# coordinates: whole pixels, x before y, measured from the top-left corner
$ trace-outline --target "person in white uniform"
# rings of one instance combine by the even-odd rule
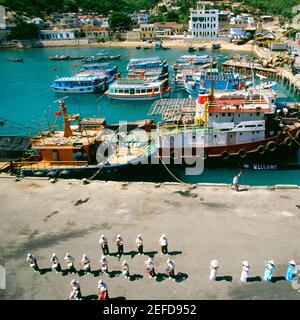
[[[122,273],[126,279],[130,279],[129,266],[126,260],[124,260],[122,264]]]
[[[119,258],[123,255],[124,251],[124,240],[120,234],[118,236],[117,234],[116,241],[118,253],[118,256]]]
[[[84,273],[91,273],[91,267],[90,265],[91,261],[89,257],[84,253],[82,258],[81,261],[83,267]]]
[[[151,280],[153,276],[155,278],[157,277],[154,266],[154,262],[152,258],[149,257],[145,262],[146,268],[146,272],[149,273],[149,277]]]
[[[137,244],[138,253],[139,255],[143,255],[144,254],[143,251],[143,239],[141,235],[139,234],[136,239],[136,246]]]
[[[242,264],[242,270],[240,280],[242,282],[247,282],[248,277],[249,279],[250,271],[250,265],[248,261],[243,261]]]
[[[161,253],[162,255],[167,254],[168,254],[168,239],[167,239],[165,234],[162,234],[162,235],[159,240],[159,241],[161,248]]]
[[[27,259],[26,259],[30,266],[31,267],[33,268],[34,272],[39,272],[39,268],[37,262],[37,258],[33,255],[30,253],[27,254]]]
[[[102,255],[100,261],[99,260],[101,269],[102,274],[108,274],[108,261],[105,255]]]
[[[109,255],[108,239],[102,234],[100,237],[99,241],[99,245],[100,244],[104,255]]]
[[[215,259],[211,261],[210,266],[210,273],[209,280],[214,281],[212,280],[216,280],[217,275],[219,267],[219,262]]]
[[[167,267],[166,271],[168,278],[173,280],[174,282],[175,280],[175,262],[169,258],[167,260]]]
[[[69,299],[76,300],[81,300],[82,297],[81,292],[80,285],[79,281],[75,281],[74,278],[71,282],[71,292],[69,298]]]
[[[59,260],[55,253],[53,253],[50,261],[52,270],[53,270],[57,273],[60,273],[62,270]]]
[[[71,274],[75,274],[76,272],[76,268],[75,270],[74,263],[75,259],[69,254],[71,253],[67,253],[65,257],[64,256],[64,260],[65,260],[67,264],[68,270]]]

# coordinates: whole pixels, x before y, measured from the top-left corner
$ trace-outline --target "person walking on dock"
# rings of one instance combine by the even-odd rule
[[[152,258],[149,257],[145,262],[146,268],[146,272],[149,273],[149,279],[152,279],[152,277],[156,278],[157,277],[154,266],[154,262]]]
[[[219,262],[215,259],[210,262],[210,273],[209,280],[213,281],[214,279],[215,281],[218,273],[219,266]]]
[[[62,270],[61,265],[58,258],[55,253],[53,253],[50,261],[52,270],[53,270],[57,273],[60,273]]]
[[[124,260],[122,264],[122,266],[121,270],[123,275],[124,275],[125,279],[130,279],[130,277],[129,266],[126,260]]]
[[[175,280],[175,262],[169,258],[168,258],[166,263],[167,265],[166,271],[168,278],[173,280],[174,282]]]
[[[241,176],[242,172],[238,172],[240,173],[234,176],[232,186],[235,191],[239,191],[239,177]]]
[[[87,273],[91,273],[91,267],[90,265],[91,261],[89,257],[84,253],[82,258],[81,261],[85,275]]]
[[[263,281],[270,282],[272,278],[272,274],[275,269],[275,265],[273,260],[269,260],[265,266],[263,278],[265,280]]]
[[[71,253],[67,253],[65,257],[64,256],[64,260],[65,260],[67,264],[68,270],[71,274],[75,274],[76,272],[76,268],[75,270],[74,263],[75,259],[69,254]]]
[[[240,280],[242,282],[247,282],[248,277],[249,279],[250,270],[250,266],[249,262],[245,260],[245,261],[242,262],[242,270]]]
[[[71,282],[71,292],[69,298],[71,300],[80,300],[82,299],[81,288],[80,290],[80,285],[79,281],[75,281],[74,278]]]
[[[100,266],[102,274],[108,274],[108,261],[105,255],[102,255],[99,262],[100,262]]]
[[[123,255],[124,251],[124,240],[120,234],[118,236],[117,234],[116,241],[118,254],[116,255],[120,258]]]
[[[165,234],[162,234],[162,235],[159,240],[159,241],[161,248],[161,253],[162,255],[167,254],[168,254],[168,239],[167,239]]]
[[[290,262],[289,260],[288,267],[286,272],[286,276],[285,277],[287,281],[292,281],[297,274],[296,265],[295,261],[294,260],[291,260]]]
[[[39,268],[37,262],[37,258],[33,255],[30,253],[27,254],[27,259],[26,259],[30,266],[31,267],[33,268],[34,272],[39,272]]]
[[[109,299],[108,290],[107,284],[101,279],[98,282],[98,292],[99,300],[107,300]]]
[[[99,241],[99,245],[100,244],[104,255],[109,255],[108,239],[102,234],[100,237]]]
[[[139,234],[136,239],[136,242],[139,256],[140,255],[144,255],[143,250],[143,239],[141,235]]]

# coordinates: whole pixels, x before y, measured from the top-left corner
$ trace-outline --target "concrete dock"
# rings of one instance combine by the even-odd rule
[[[249,189],[236,193],[227,186],[203,186],[190,190],[179,184],[124,183],[95,181],[86,185],[77,180],[61,180],[53,184],[46,180],[25,179],[19,182],[9,179],[0,179],[0,230],[1,256],[0,261],[4,261],[7,275],[6,290],[0,290],[0,299],[68,299],[70,282],[73,278],[80,281],[83,295],[87,300],[97,298],[97,282],[101,278],[107,283],[110,297],[122,299],[300,299],[300,294],[283,278],[289,260],[293,259],[300,265],[300,189]],[[62,263],[62,267],[66,268],[63,258],[67,251],[76,258],[75,265],[78,270],[84,252],[92,259],[92,270],[99,269],[98,261],[101,255],[98,239],[103,232],[108,238],[111,252],[116,252],[115,236],[120,233],[125,239],[125,258],[129,264],[133,278],[131,282],[115,272],[109,276],[85,275],[58,275],[48,270],[51,254],[55,251]],[[163,232],[169,238],[169,250],[176,263],[176,282],[166,279],[150,280],[146,274],[144,262],[148,256],[136,256],[135,237],[140,233],[144,236],[146,254],[154,256],[157,273],[165,273],[167,256],[160,256],[158,240]],[[273,274],[275,282],[269,283],[261,282],[265,262],[273,258],[277,267]],[[241,262],[246,259],[251,263],[251,283],[240,283]],[[219,281],[211,283],[209,279],[209,262],[216,258],[220,263]],[[42,274],[34,273],[25,260],[29,251],[37,257]],[[109,256],[109,271],[120,271],[121,262],[114,256]]]

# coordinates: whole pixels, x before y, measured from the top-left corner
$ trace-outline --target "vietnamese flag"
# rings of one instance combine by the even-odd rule
[[[60,116],[61,114],[61,112],[60,111],[56,111],[54,112],[56,116]]]

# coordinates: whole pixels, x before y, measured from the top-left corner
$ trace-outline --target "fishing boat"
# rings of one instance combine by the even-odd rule
[[[118,67],[119,66],[112,66],[108,63],[90,62],[92,63],[84,63],[83,66],[83,70],[88,71],[97,71],[97,72],[106,74],[108,77],[112,77],[116,75],[117,75]]]
[[[70,56],[70,60],[83,60],[84,58],[84,56]]]
[[[129,134],[120,141],[117,133],[121,127],[116,128],[116,134],[111,129],[108,134],[105,128],[105,119],[101,118],[86,118],[81,120],[75,125],[70,126],[72,121],[77,121],[80,115],[68,115],[65,103],[61,100],[60,105],[60,111],[55,112],[56,116],[55,120],[62,115],[64,122],[64,126],[63,130],[54,130],[53,128],[31,138],[31,149],[35,154],[29,159],[12,162],[13,172],[18,175],[22,171],[23,176],[42,176],[67,178],[70,177],[85,177],[106,175],[110,175],[114,172],[119,172],[129,167],[145,161],[155,150],[153,146],[148,143],[148,138],[145,142],[132,135]],[[140,126],[147,132],[151,126],[151,121],[146,121]]]
[[[136,48],[137,50],[141,49],[141,46],[137,46]]]
[[[161,42],[157,42],[156,44],[155,42],[155,49],[162,49],[162,43]]]
[[[176,72],[179,69],[181,65],[201,65],[211,63],[216,66],[216,62],[213,57],[209,57],[208,55],[184,55],[179,58],[178,58],[173,66],[173,68]]]
[[[214,49],[220,49],[221,48],[221,44],[212,44],[211,48]]]
[[[108,86],[114,79],[113,77],[108,77],[105,73],[101,73],[93,71],[82,71],[75,75],[70,77],[64,77],[56,79],[51,87],[53,88],[55,92],[60,93],[93,93],[102,92],[106,90]]]
[[[201,46],[197,49],[200,51],[205,51],[206,50],[206,46]]]
[[[197,49],[193,47],[189,47],[188,50],[188,52],[195,52],[196,50]]]
[[[148,46],[144,46],[143,49],[146,50],[150,49],[152,48]]]
[[[15,57],[10,57],[10,61],[13,62],[23,62],[24,61],[23,58]]]
[[[218,61],[225,61],[229,59],[229,56],[225,55],[216,55],[214,58]]]
[[[163,73],[167,73],[168,71],[168,64],[166,60],[162,61],[159,57],[147,57],[143,58],[131,58],[127,66],[127,71],[130,71],[136,69],[140,69],[144,70],[156,68],[161,68]]]
[[[222,90],[227,91],[240,90],[245,84],[241,81],[241,77],[239,73],[231,72],[221,72],[217,69],[210,69],[212,70],[207,70],[189,77],[186,77],[184,84],[186,91],[194,97],[197,97],[199,93],[205,93],[213,84],[214,90],[220,91]]]
[[[108,89],[105,93],[109,98],[120,100],[132,100],[130,101],[153,100],[160,99],[163,97],[169,97],[171,89],[168,85],[168,79],[161,80],[163,81],[150,82],[146,80],[140,79],[134,79],[126,78],[122,79],[116,81],[110,85]]]
[[[106,55],[100,55],[98,56],[92,56],[84,59],[83,61],[86,62],[99,62],[103,61],[116,60],[120,59],[121,55],[112,55],[114,56]]]
[[[188,64],[181,64],[176,71],[173,78],[172,83],[182,86],[184,85],[184,82],[186,79],[187,78],[191,79],[198,74],[204,71],[209,69],[211,65],[210,63],[199,65],[193,65],[186,63]]]
[[[164,47],[163,45],[162,50],[170,50],[172,48],[168,47]]]
[[[56,55],[48,57],[49,60],[56,61],[61,61],[70,60],[70,56],[68,55]]]
[[[262,94],[234,95],[228,95],[215,97],[213,91],[209,94],[199,95],[197,99],[164,99],[155,101],[147,114],[153,116],[160,115],[162,120],[158,125],[155,139],[160,160],[167,164],[191,165],[196,163],[191,160],[200,159],[206,163],[227,163],[237,164],[242,162],[253,163],[283,159],[288,155],[297,152],[300,140],[300,108],[287,107],[283,110],[278,110],[273,100],[265,99]],[[199,167],[200,175],[203,167]]]

